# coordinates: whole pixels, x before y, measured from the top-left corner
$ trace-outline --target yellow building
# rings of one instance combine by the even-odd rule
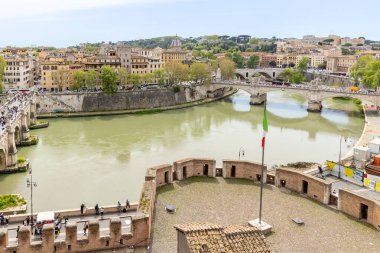
[[[82,65],[76,64],[72,64],[70,65],[64,62],[53,62],[49,61],[47,62],[43,62],[40,64],[41,78],[41,84],[43,89],[47,91],[61,91],[68,90],[73,83],[73,76],[74,72],[82,69]]]

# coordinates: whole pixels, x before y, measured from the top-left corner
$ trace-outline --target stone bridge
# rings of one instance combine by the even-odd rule
[[[221,88],[228,87],[232,87],[243,90],[247,92],[251,95],[251,104],[256,105],[262,104],[266,101],[267,93],[273,91],[286,91],[290,93],[298,94],[302,96],[308,100],[308,111],[321,111],[322,107],[322,101],[330,98],[339,97],[344,97],[355,98],[359,99],[365,103],[371,102],[379,108],[380,106],[380,93],[361,93],[351,92],[343,90],[329,90],[321,89],[316,85],[306,85],[295,87],[288,86],[282,85],[273,85],[267,82],[263,82],[259,82],[251,83],[215,83],[209,86],[211,90],[217,90]]]
[[[239,80],[249,80],[254,76],[257,74],[260,74],[268,78],[273,79],[277,78],[284,70],[285,69],[280,68],[263,68],[251,69],[245,68],[247,69],[236,69],[236,75]]]
[[[4,101],[7,101],[0,106],[0,172],[17,164],[16,156],[17,152],[17,146],[21,145],[22,142],[28,140],[30,136],[29,131],[29,127],[36,124],[36,105],[33,91],[28,94],[9,94]]]

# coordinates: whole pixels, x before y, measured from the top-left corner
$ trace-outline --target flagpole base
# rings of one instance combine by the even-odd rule
[[[248,222],[249,225],[254,227],[258,229],[262,234],[266,235],[272,232],[272,226],[268,224],[262,220],[260,224],[259,219],[255,219]]]

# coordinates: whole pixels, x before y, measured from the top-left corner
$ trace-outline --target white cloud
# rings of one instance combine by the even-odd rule
[[[55,14],[61,12],[77,10],[81,10],[98,8],[105,7],[111,7],[125,5],[141,4],[163,2],[169,2],[166,0],[0,0],[1,11],[0,14],[0,20],[13,20],[23,18],[39,17],[42,15],[50,15]]]

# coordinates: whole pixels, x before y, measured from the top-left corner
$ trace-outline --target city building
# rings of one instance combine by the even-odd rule
[[[41,79],[41,85],[44,90],[49,91],[59,91],[68,90],[73,83],[73,76],[74,72],[83,69],[83,66],[80,64],[69,64],[66,62],[55,62],[48,61],[40,63]]]
[[[27,89],[34,84],[34,75],[33,73],[34,69],[33,65],[33,60],[26,57],[21,57],[17,55],[6,55],[5,58],[6,65],[4,73],[4,87],[6,90],[21,89]]]
[[[343,55],[341,56],[327,56],[326,59],[327,63],[326,70],[331,73],[335,74],[344,75],[349,75],[351,67],[356,64],[359,56],[355,55]]]
[[[110,66],[116,70],[120,68],[121,66],[121,61],[119,57],[115,56],[94,56],[90,57],[84,58],[82,62],[85,70],[93,70],[97,71],[101,69],[102,66],[106,65]]]

